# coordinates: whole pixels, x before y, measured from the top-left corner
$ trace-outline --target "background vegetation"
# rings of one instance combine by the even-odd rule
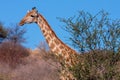
[[[118,19],[112,20],[114,19],[109,18],[109,14],[106,12],[102,10],[103,11],[98,12],[97,14],[93,15],[89,13],[84,11],[80,11],[76,16],[68,18],[69,19],[60,18],[60,22],[61,21],[65,24],[64,26],[64,30],[68,32],[70,34],[69,41],[71,41],[72,46],[73,46],[79,50],[80,52],[84,52],[98,49],[101,50],[110,50],[114,52],[118,51],[118,50],[120,47],[120,20]]]
[[[69,41],[71,41],[71,45],[75,47],[81,54],[78,57],[79,63],[69,69],[78,80],[119,80],[120,78],[120,67],[119,69],[120,63],[120,20],[118,19],[114,19],[109,18],[109,14],[103,10],[97,13],[98,14],[93,15],[87,12],[83,11],[78,12],[78,15],[76,15],[67,19],[63,18],[60,18],[60,21],[64,23],[64,30],[68,32],[70,34]],[[59,76],[59,71],[61,67],[60,63],[59,62],[55,56],[50,52],[48,47],[44,43],[40,43],[40,47],[39,45],[36,50],[34,50],[28,49],[21,45],[27,40],[23,37],[26,32],[26,30],[22,28],[21,28],[17,25],[10,25],[13,27],[5,27],[1,22],[0,24],[0,80],[28,80],[40,80],[38,79],[47,80],[58,80]]]
[[[78,49],[78,50],[80,53],[84,53],[79,56],[79,60],[80,62],[76,65],[74,67],[70,68],[70,72],[71,70],[76,78],[77,77],[78,80],[119,80],[120,78],[120,71],[119,67],[120,59],[120,20],[118,19],[112,20],[114,19],[109,18],[109,14],[103,10],[97,13],[98,14],[93,15],[89,13],[84,11],[80,11],[76,16],[68,18],[69,19],[60,18],[60,22],[61,20],[65,25],[64,30],[68,32],[70,34],[69,41],[71,41],[72,46],[73,46]]]
[[[4,26],[1,22],[0,27],[0,80],[41,80],[58,80],[59,76],[58,73],[59,69],[58,67],[60,66],[58,62],[56,61],[54,57],[48,50],[48,49],[44,43],[45,42],[41,42],[41,43],[38,47],[38,49],[34,50],[28,49],[23,46],[22,43],[23,43],[27,40],[24,37],[25,32],[26,34],[26,30],[23,28],[21,28],[17,25],[11,25],[11,27],[8,27]]]

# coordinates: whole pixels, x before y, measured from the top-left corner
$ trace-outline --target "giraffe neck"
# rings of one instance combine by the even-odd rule
[[[70,65],[72,64],[72,62],[71,60],[73,60],[69,57],[72,57],[69,55],[76,53],[76,52],[65,44],[59,39],[51,28],[47,21],[45,19],[42,15],[38,14],[38,18],[37,23],[39,26],[45,38],[47,43],[48,43],[48,47],[49,46],[51,51],[55,54],[59,56],[59,55],[63,57],[61,58],[64,58],[65,62],[69,62],[66,64]]]
[[[50,26],[42,15],[39,14],[39,15],[37,23],[39,26],[46,40],[46,43],[47,41],[49,48],[50,46],[51,51],[56,52],[56,51],[59,52],[59,49],[58,48],[61,43],[61,42],[54,32],[51,28]]]

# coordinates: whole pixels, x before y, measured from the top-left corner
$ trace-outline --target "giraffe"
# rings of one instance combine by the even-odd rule
[[[64,64],[65,68],[70,67],[71,67],[76,64],[77,60],[76,62],[75,58],[77,54],[77,52],[65,44],[57,37],[55,33],[50,26],[44,17],[39,13],[38,12],[35,7],[33,8],[32,9],[32,10],[27,13],[24,18],[20,21],[19,25],[22,26],[25,24],[35,23],[39,25],[40,29],[42,32],[46,40],[46,42],[47,42],[50,49],[55,55],[59,57],[63,60],[64,60]],[[76,80],[76,78],[74,78],[72,74],[66,69],[67,70],[63,70],[61,73],[64,75],[62,76],[61,76],[60,80]],[[67,75],[67,77],[64,76]]]

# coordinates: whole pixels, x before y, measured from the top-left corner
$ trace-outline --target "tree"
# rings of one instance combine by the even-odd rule
[[[19,26],[16,24],[17,25],[12,25],[15,27],[11,27],[7,28],[8,32],[7,39],[9,41],[11,41],[15,43],[24,43],[25,41],[24,35],[26,32],[27,31],[23,28],[19,28],[21,27]]]
[[[26,32],[27,31],[23,28],[20,28],[17,24],[15,25],[11,25],[11,27],[5,27],[1,22],[0,24],[0,43],[7,41],[10,41],[16,43],[24,43],[25,41],[24,35]]]
[[[7,33],[8,33],[6,29],[5,29],[3,24],[0,22],[0,43],[7,37]]]
[[[99,49],[100,50],[112,50],[113,52],[117,52],[120,47],[120,20],[118,19],[114,20],[109,18],[108,15],[110,15],[106,12],[102,10],[102,11],[99,12],[95,15],[93,15],[87,12],[81,11],[79,12],[78,16],[71,17],[67,19],[63,18],[60,18],[60,21],[64,23],[65,25],[64,31],[65,29],[70,35],[69,39],[72,43],[72,47],[73,46],[79,50],[81,52],[83,52],[93,50]]]

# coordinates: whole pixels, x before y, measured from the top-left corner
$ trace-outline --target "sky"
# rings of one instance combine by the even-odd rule
[[[19,23],[22,18],[26,15],[27,11],[32,9],[32,7],[36,7],[39,13],[43,15],[46,19],[56,34],[64,43],[69,45],[68,37],[70,35],[61,28],[62,27],[64,27],[62,22],[61,22],[56,18],[58,17],[62,18],[66,18],[66,19],[75,15],[77,15],[78,11],[79,11],[83,10],[92,14],[95,14],[101,10],[105,10],[106,11],[110,14],[109,16],[114,19],[119,19],[120,17],[120,10],[119,12],[120,4],[120,0],[45,0],[47,1],[43,0],[1,0],[0,5],[0,21],[4,23],[5,26],[9,26],[10,24],[14,24]],[[35,49],[40,43],[41,42],[45,41],[45,39],[40,30],[38,26],[34,23],[32,24],[27,24],[23,26],[27,31],[24,37],[27,39],[26,43],[24,43],[24,46],[28,48]]]

